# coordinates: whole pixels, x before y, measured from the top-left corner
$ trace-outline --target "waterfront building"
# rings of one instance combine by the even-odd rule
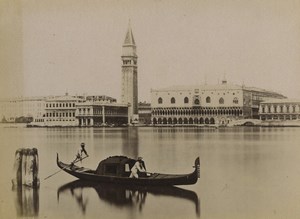
[[[47,97],[46,101],[45,102],[45,112],[44,117],[42,121],[36,121],[32,123],[31,124],[31,125],[42,126],[76,126],[78,125],[78,121],[76,119],[75,115],[76,107],[77,103],[84,101],[84,98],[81,96],[71,96],[66,93],[66,95],[62,96],[53,96]]]
[[[125,39],[123,45],[122,54],[121,59],[122,57],[122,84],[121,99],[121,103],[128,105],[128,123],[138,123],[138,82],[137,61],[136,46],[130,24],[129,24]]]
[[[0,100],[0,116],[1,122],[30,122],[36,120],[42,120],[45,112],[45,97],[18,97],[20,98],[16,98],[4,99]]]
[[[103,95],[91,95],[71,96],[67,94],[63,96],[33,97],[19,98],[0,100],[0,110],[1,122],[18,122],[27,123],[31,126],[46,127],[61,126],[97,126],[105,124],[123,125],[128,123],[128,105],[124,104],[118,104],[115,98]]]
[[[261,103],[259,109],[259,115],[261,120],[266,121],[270,121],[275,120],[279,121],[294,120],[300,120],[300,100],[288,99],[271,99]]]
[[[138,105],[139,122],[139,124],[141,124],[146,125],[151,124],[151,104],[146,102],[140,102]]]
[[[168,88],[151,90],[152,124],[170,124],[174,125],[191,124],[216,124],[225,125],[234,120],[245,119],[258,119],[259,117],[258,113],[260,103],[270,98],[280,99],[287,98],[279,93],[258,88],[249,87],[230,84],[224,79],[221,84],[213,85],[185,86],[175,86]]]
[[[128,105],[124,104],[120,104],[116,103],[116,99],[110,97],[104,96],[88,96],[84,102],[79,102],[76,106],[76,111],[75,116],[78,121],[78,125],[81,127],[92,126],[119,125],[128,124]]]
[[[33,118],[29,121],[43,121],[45,113],[45,97],[29,97],[23,99],[23,114],[25,118]]]

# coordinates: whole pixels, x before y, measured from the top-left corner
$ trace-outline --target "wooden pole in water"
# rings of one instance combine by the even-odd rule
[[[15,154],[15,158],[14,169],[16,173],[16,175],[12,182],[14,186],[19,186],[24,185],[36,188],[39,187],[38,168],[39,163],[38,160],[38,150],[35,148],[30,149],[28,148],[22,148],[17,150]]]

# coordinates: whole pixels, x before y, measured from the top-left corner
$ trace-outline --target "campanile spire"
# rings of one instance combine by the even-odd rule
[[[125,38],[123,46],[124,45],[128,45],[135,46],[135,42],[132,31],[131,26],[130,19],[129,21],[127,33]]]

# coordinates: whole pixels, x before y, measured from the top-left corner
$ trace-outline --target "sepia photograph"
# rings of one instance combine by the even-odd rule
[[[296,219],[300,218],[300,38],[300,0],[116,0],[0,0],[0,139],[1,143],[0,218],[62,219],[66,218],[81,219],[111,218],[128,219],[255,219]]]

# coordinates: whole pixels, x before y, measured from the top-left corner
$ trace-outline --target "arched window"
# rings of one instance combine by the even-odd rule
[[[179,118],[178,121],[179,124],[182,124],[183,122],[182,118]]]
[[[204,120],[205,124],[209,124],[209,118],[205,118],[205,122]]]
[[[171,99],[171,104],[175,104],[175,98],[173,96]]]
[[[201,104],[200,103],[199,99],[195,99],[194,103],[197,105]]]
[[[189,103],[189,98],[187,97],[184,98],[184,102],[185,104]]]
[[[204,120],[201,116],[199,123],[200,121],[200,124],[203,124],[204,122]]]
[[[206,103],[210,103],[211,102],[211,98],[209,97],[210,96],[206,97]]]
[[[224,104],[224,99],[222,98],[219,99],[219,104]]]
[[[233,100],[234,105],[235,104],[238,104],[238,98],[236,96]]]
[[[163,102],[162,98],[160,96],[158,99],[158,104],[162,104]]]

